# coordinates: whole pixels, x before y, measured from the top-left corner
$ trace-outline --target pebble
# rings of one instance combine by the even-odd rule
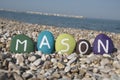
[[[14,63],[10,62],[9,61],[8,69],[9,67],[9,71],[14,70],[19,70],[19,69]]]
[[[118,54],[117,57],[119,60],[120,62],[120,54]]]
[[[106,57],[105,59],[102,59],[100,63],[102,65],[100,66],[105,66],[105,65],[110,63],[110,59],[109,61]]]
[[[44,70],[45,69],[49,69],[51,67],[52,63],[49,61],[45,61],[43,65]]]
[[[43,54],[41,58],[41,60],[45,61],[46,60],[46,56]]]
[[[84,78],[81,80],[93,80],[90,78]]]
[[[61,78],[60,77],[60,74],[56,73],[53,73],[52,76],[57,79]]]
[[[76,53],[74,53],[70,54],[67,58],[67,59],[71,59],[78,56]]]
[[[103,57],[105,57],[108,58],[106,57],[111,58],[111,55],[109,54],[103,54]]]
[[[19,64],[20,66],[24,66],[24,58],[22,54],[16,54],[15,57],[17,60],[16,64]]]
[[[110,80],[110,78],[103,78],[103,80]]]
[[[94,68],[93,71],[95,73],[99,72],[98,71],[98,68]]]
[[[22,76],[25,80],[26,79],[32,78],[32,74],[27,73],[23,73]]]
[[[0,80],[7,80],[8,78],[7,73],[1,72],[0,73]]]
[[[51,61],[54,65],[55,64],[57,63],[57,60],[54,58],[52,58]]]
[[[17,80],[24,80],[21,76],[16,73],[13,73],[14,79]]]
[[[42,52],[40,51],[36,51],[36,55],[42,56]]]
[[[64,70],[65,72],[69,72],[71,68],[69,64],[68,66],[66,66]]]
[[[28,60],[32,62],[36,60],[37,59],[36,56],[30,56],[32,57],[28,57]]]
[[[70,65],[71,64],[77,60],[77,57],[70,59],[66,65]]]
[[[37,66],[40,65],[41,61],[41,59],[38,59],[34,61],[33,64],[33,65]]]
[[[57,66],[59,69],[63,69],[65,67],[62,63],[58,62],[57,65]]]
[[[116,61],[115,62],[114,60],[113,65],[115,68],[119,68],[120,70],[120,62]]]

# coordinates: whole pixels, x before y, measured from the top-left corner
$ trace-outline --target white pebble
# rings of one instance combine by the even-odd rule
[[[76,57],[79,56],[75,53],[70,54],[67,58],[67,59],[71,59]]]
[[[64,70],[65,72],[69,72],[71,68],[69,64],[68,66],[66,66]]]
[[[33,65],[37,66],[41,63],[41,59],[37,59],[37,60],[33,62]]]

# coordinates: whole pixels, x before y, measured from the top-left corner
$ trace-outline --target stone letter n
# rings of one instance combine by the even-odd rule
[[[18,39],[17,38],[16,44],[16,48],[15,48],[17,52],[19,46],[19,42],[21,44],[24,44],[24,51],[26,51],[27,47],[27,40],[25,40],[22,42]]]
[[[101,45],[106,53],[108,53],[109,42],[110,41],[106,40],[106,48],[103,43],[99,38],[98,43],[98,52],[100,53],[101,52],[100,49],[101,51],[100,46]]]

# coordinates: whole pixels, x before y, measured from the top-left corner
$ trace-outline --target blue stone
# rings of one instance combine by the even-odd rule
[[[113,42],[107,35],[103,34],[99,34],[95,39],[93,43],[93,52],[96,54],[104,54],[105,53],[110,54],[114,52],[114,46]]]
[[[37,43],[37,47],[38,51],[40,51],[45,54],[50,54],[54,52],[55,48],[55,42],[53,34],[49,31],[45,31],[47,30],[43,31],[39,34]]]

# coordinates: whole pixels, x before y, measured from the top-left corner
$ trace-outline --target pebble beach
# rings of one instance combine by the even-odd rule
[[[0,80],[120,80],[120,33],[107,32],[99,31],[88,30],[69,28],[65,28],[52,26],[33,24],[27,23],[11,20],[0,18]],[[117,51],[111,54],[109,54],[97,55],[92,52],[91,54],[87,55],[76,54],[74,51],[71,55],[63,54],[59,54],[56,52],[52,54],[48,55],[42,54],[42,52],[36,50],[35,52],[20,54],[15,54],[10,52],[10,45],[11,39],[14,35],[21,34],[23,33],[31,38],[36,42],[37,42],[38,35],[42,30],[47,30],[53,33],[55,40],[59,34],[63,33],[67,33],[72,34],[76,41],[77,41],[81,39],[85,39],[87,40],[92,44],[95,38],[98,34],[103,33],[110,37],[113,41],[114,45],[117,50]]]

